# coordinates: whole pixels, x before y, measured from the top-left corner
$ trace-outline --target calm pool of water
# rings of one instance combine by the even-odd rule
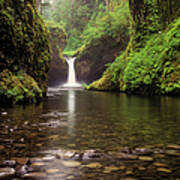
[[[118,179],[176,179],[180,178],[180,98],[166,97],[153,97],[149,98],[116,93],[78,91],[72,90],[62,90],[58,91],[51,91],[45,101],[38,105],[23,106],[18,106],[11,108],[0,108],[0,161],[16,159],[28,158],[30,163],[27,172],[14,175],[20,179],[45,179],[49,180],[62,179],[78,179],[82,180],[91,179],[105,179],[109,180]],[[24,166],[25,163],[20,163],[15,165],[14,169]],[[24,175],[31,174],[28,176]]]

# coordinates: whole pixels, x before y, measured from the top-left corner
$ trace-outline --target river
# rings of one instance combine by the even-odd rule
[[[16,106],[12,108],[0,107],[0,165],[3,169],[5,160],[16,160],[15,165],[7,164],[17,171],[12,177],[19,179],[42,179],[53,180],[60,179],[64,180],[68,179],[81,180],[89,179],[96,180],[143,179],[175,179],[179,180],[180,176],[180,98],[155,96],[150,98],[118,93],[96,92],[91,92],[79,90],[61,90],[57,91],[51,89],[46,99],[40,105]],[[21,170],[26,166],[25,171]]]

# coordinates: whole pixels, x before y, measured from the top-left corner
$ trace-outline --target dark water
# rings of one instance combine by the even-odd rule
[[[24,107],[18,106],[11,108],[0,108],[0,115],[0,161],[8,160],[27,157],[30,161],[28,171],[15,176],[20,179],[25,178],[24,174],[37,172],[42,174],[35,174],[30,178],[51,180],[60,179],[78,179],[82,180],[91,179],[105,179],[109,180],[130,179],[180,179],[180,98],[164,97],[154,97],[148,98],[115,93],[76,91],[71,90],[67,91],[61,91],[57,92],[51,92],[45,101],[39,105],[33,105]]]

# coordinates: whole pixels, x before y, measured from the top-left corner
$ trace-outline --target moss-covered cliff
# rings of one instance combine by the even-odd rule
[[[164,1],[158,0],[129,0],[129,2],[132,18],[132,32],[131,39],[127,47],[125,52],[120,55],[110,66],[101,79],[93,83],[89,87],[89,89],[105,90],[109,90],[113,89],[128,92],[142,94],[180,94],[180,30],[180,2],[175,0],[168,0]]]
[[[39,16],[35,6],[35,0],[0,0],[0,64],[0,95],[1,101],[12,103],[35,102],[45,94],[47,89],[47,79],[50,61],[50,57],[49,36],[46,28],[40,16]],[[29,97],[28,93],[33,94]]]
[[[48,21],[47,24],[48,28],[50,32],[50,41],[52,49],[52,54],[51,59],[52,59],[50,68],[48,82],[49,86],[53,86],[61,84],[67,81],[67,72],[68,70],[66,62],[63,55],[63,51],[66,45],[67,41],[67,36],[65,31],[63,27],[60,25],[52,21]]]

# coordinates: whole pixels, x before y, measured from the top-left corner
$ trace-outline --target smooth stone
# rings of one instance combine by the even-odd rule
[[[55,160],[55,156],[45,156],[47,157],[43,157],[42,160],[43,161],[51,161]]]
[[[39,178],[43,178],[47,177],[47,174],[42,172],[35,172],[31,173],[28,173],[23,175],[22,177],[25,178],[30,178],[34,179]]]
[[[153,161],[153,158],[148,156],[141,156],[140,155],[139,160],[146,161]]]
[[[21,167],[17,170],[16,171],[17,174],[22,175],[26,174],[28,170],[28,166],[26,165],[25,165]]]
[[[157,168],[157,171],[167,173],[171,173],[172,171],[170,169],[162,168]]]
[[[16,161],[14,160],[6,160],[4,161],[3,161],[2,165],[5,166],[11,166],[11,167],[16,165]]]
[[[127,168],[125,166],[121,166],[120,165],[119,170],[125,170]]]
[[[45,166],[46,164],[42,162],[36,162],[32,163],[32,166]]]
[[[7,115],[9,113],[5,112],[2,112],[1,115]]]
[[[154,162],[153,165],[159,167],[167,167],[167,165],[163,163],[158,162]]]
[[[180,150],[180,145],[178,145],[170,144],[165,147],[168,149],[176,149]]]
[[[56,153],[56,158],[61,159],[69,159],[73,157],[76,153],[76,151],[72,151],[74,150],[70,151],[61,151]]]
[[[69,176],[65,179],[71,180],[69,179],[74,179],[74,176]]]
[[[130,170],[128,170],[125,172],[126,176],[133,175],[134,173]]]
[[[62,163],[65,167],[74,168],[72,167],[77,167],[81,165],[81,163],[77,161],[62,161]]]
[[[49,174],[52,174],[60,172],[60,170],[58,169],[49,169],[45,171]]]
[[[138,156],[136,155],[127,155],[127,159],[129,159],[133,160],[138,159]]]
[[[3,179],[8,178],[14,175],[15,175],[15,170],[12,168],[0,168],[0,179]]]
[[[143,171],[145,171],[147,169],[143,167],[138,167],[138,170]]]
[[[49,136],[48,139],[56,139],[60,136],[56,135],[51,135],[53,136]]]
[[[82,166],[84,167],[91,168],[101,168],[102,166],[100,163],[96,162],[92,163]]]
[[[106,167],[105,168],[104,173],[109,173],[113,171],[118,171],[119,169],[119,167],[113,166],[108,166]]]

